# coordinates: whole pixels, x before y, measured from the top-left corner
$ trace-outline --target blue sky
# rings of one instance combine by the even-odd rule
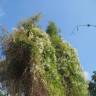
[[[43,13],[43,17],[41,21],[41,26],[45,29],[47,25],[49,20],[55,21],[61,30],[61,33],[60,33],[64,39],[72,44],[72,46],[76,48],[78,52],[81,64],[82,65],[84,70],[85,70],[85,73],[89,79],[92,74],[93,71],[96,70],[96,32],[96,28],[92,27],[88,28],[84,27],[81,27],[77,33],[76,30],[74,35],[71,34],[71,33],[73,29],[76,25],[83,25],[90,23],[88,24],[96,25],[96,0],[0,0],[0,24],[6,26],[7,26],[8,30],[11,31],[13,27],[17,25],[19,21],[24,19],[25,18],[32,16],[33,13],[37,13],[39,12]]]

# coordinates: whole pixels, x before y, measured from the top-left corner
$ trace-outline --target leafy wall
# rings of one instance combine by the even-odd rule
[[[1,81],[2,85],[8,93],[12,96],[22,96],[20,95],[27,96],[88,96],[87,88],[87,84],[83,74],[83,71],[80,65],[78,58],[74,49],[69,44],[69,43],[64,42],[58,34],[58,29],[54,23],[50,22],[47,28],[46,32],[43,32],[41,28],[37,25],[38,17],[35,16],[22,23],[10,34],[8,34],[7,39],[4,39],[2,44],[4,53],[6,57],[4,61],[1,61],[5,64],[0,63],[2,64],[4,70],[2,71],[3,70],[0,71],[1,75]],[[4,75],[2,74],[5,73]]]

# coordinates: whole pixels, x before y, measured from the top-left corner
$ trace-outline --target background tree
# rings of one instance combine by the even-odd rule
[[[96,96],[96,71],[94,71],[92,77],[92,79],[89,83],[89,90],[90,96]]]

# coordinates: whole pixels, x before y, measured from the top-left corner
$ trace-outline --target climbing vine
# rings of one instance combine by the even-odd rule
[[[85,79],[84,78],[83,71],[80,65],[78,58],[74,49],[69,44],[69,43],[64,42],[58,34],[58,29],[54,23],[52,21],[48,26],[46,32],[42,31],[42,29],[38,26],[37,21],[39,16],[32,17],[32,18],[25,21],[20,24],[12,33],[8,35],[7,39],[4,39],[4,42],[2,43],[2,47],[6,57],[0,64],[2,66],[3,70],[0,69],[0,73],[5,73],[5,75],[0,75],[0,78],[2,78],[1,82],[2,86],[5,85],[5,90],[12,96],[21,96],[23,93],[23,96],[70,96],[71,93],[71,96],[87,96],[87,84]]]

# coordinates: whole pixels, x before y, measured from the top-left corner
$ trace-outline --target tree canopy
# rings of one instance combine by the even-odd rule
[[[70,96],[71,93],[71,96],[88,96],[87,85],[87,83],[85,79],[83,71],[79,62],[79,60],[76,52],[74,48],[72,48],[70,44],[62,40],[58,33],[59,32],[57,27],[55,23],[51,21],[46,29],[46,32],[42,31],[42,30],[38,25],[38,20],[39,16],[37,15],[38,16],[32,17],[33,18],[27,20],[20,24],[19,25],[15,30],[3,38],[2,45],[3,50],[5,57],[5,59],[0,62],[0,81],[3,87],[5,88],[6,92],[12,96],[62,96]]]

